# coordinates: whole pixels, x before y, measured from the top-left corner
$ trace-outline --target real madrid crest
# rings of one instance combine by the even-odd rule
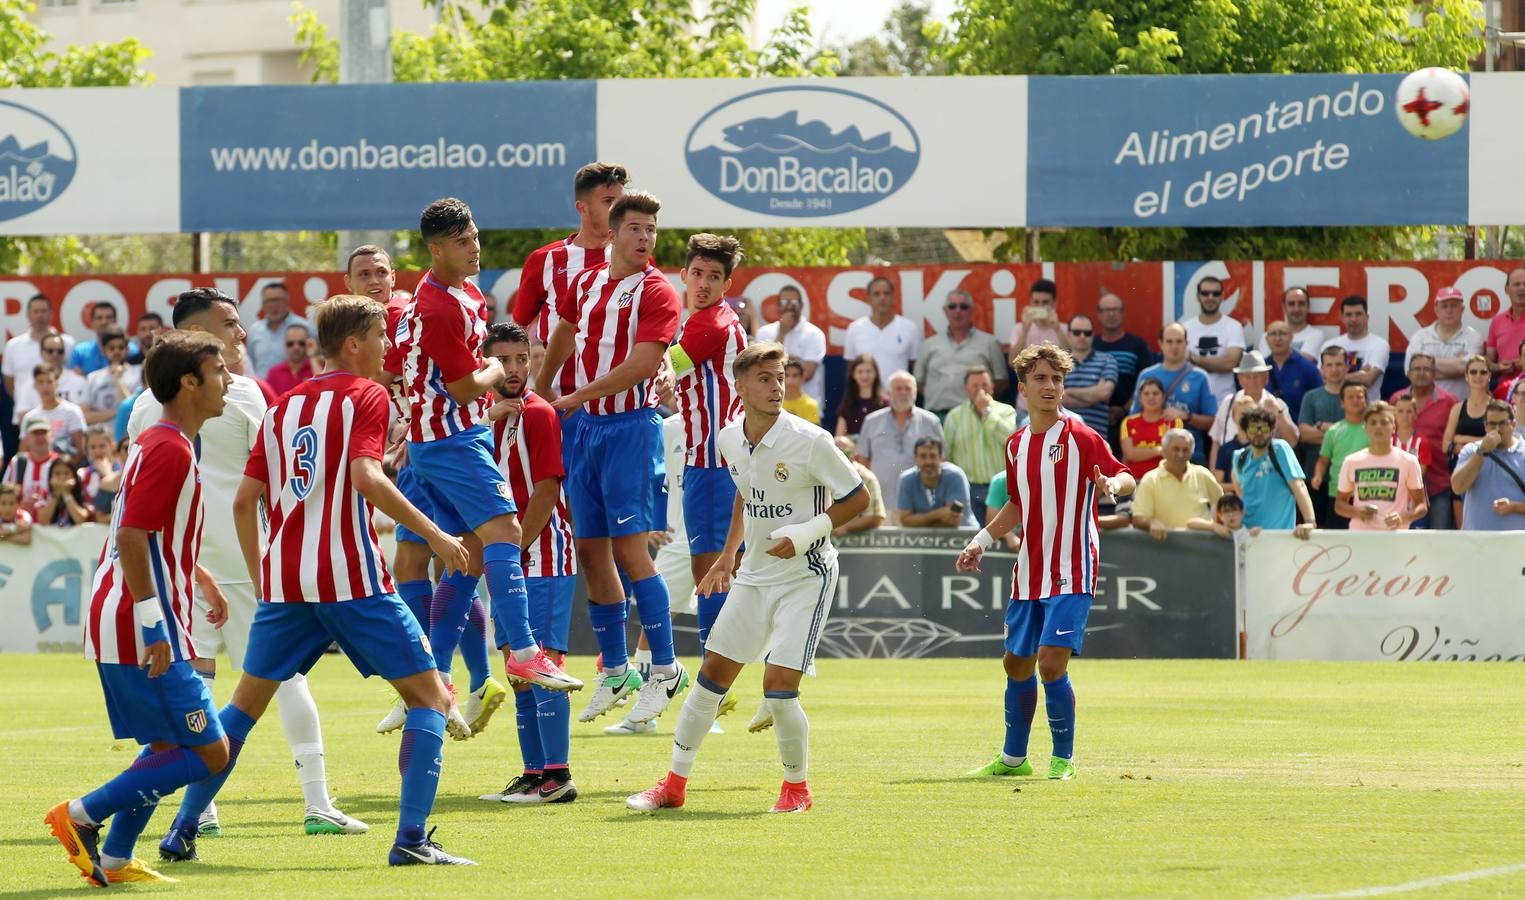
[[[775,464],[774,476],[777,481],[782,483],[787,481],[789,477],[789,471],[787,465],[781,461]]]

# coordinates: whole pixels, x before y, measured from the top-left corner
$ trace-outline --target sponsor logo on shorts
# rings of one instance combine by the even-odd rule
[[[1056,630],[1055,633],[1056,635],[1061,636],[1070,634],[1074,633],[1075,629],[1068,630]]]
[[[207,728],[207,718],[205,710],[196,710],[185,715],[186,726],[191,733],[200,734]]]
[[[635,518],[635,515],[630,515],[616,520],[616,525],[622,525],[630,521]]]
[[[774,472],[774,476],[776,480],[782,483],[787,481],[789,477],[789,470],[787,465],[781,461],[776,464]]]

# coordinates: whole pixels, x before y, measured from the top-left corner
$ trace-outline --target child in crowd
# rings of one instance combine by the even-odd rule
[[[21,508],[21,487],[13,483],[0,483],[0,542],[22,545],[30,545],[31,539],[32,517],[27,511]]]
[[[98,522],[109,523],[111,505],[119,487],[122,464],[117,457],[117,446],[110,431],[103,425],[97,425],[91,428],[87,436],[87,462],[77,470],[76,475],[86,506]]]
[[[51,464],[48,473],[48,497],[38,510],[36,520],[38,524],[59,527],[71,527],[93,521],[95,517],[87,506],[81,485],[76,473],[76,460],[68,455],[59,455]]]
[[[1226,492],[1219,497],[1215,507],[1214,519],[1210,520],[1199,517],[1188,521],[1188,529],[1212,532],[1222,538],[1232,540],[1237,544],[1241,544],[1249,538],[1258,536],[1263,530],[1259,527],[1247,528],[1243,525],[1244,513],[1244,505],[1242,500],[1237,494]]]
[[[803,363],[792,357],[785,362],[785,393],[782,407],[812,425],[820,425],[820,405],[814,398],[802,392],[804,377]]]

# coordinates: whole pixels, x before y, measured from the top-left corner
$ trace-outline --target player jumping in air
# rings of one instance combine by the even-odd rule
[[[603,670],[598,687],[578,720],[589,722],[635,691],[640,691],[628,717],[639,724],[657,717],[690,680],[675,656],[668,589],[652,563],[646,534],[664,528],[659,484],[663,474],[661,416],[651,407],[652,385],[678,327],[681,305],[676,292],[649,259],[656,240],[659,201],[648,193],[626,192],[610,208],[610,225],[615,233],[609,263],[583,271],[558,300],[558,323],[537,380],[537,390],[551,390],[550,380],[569,356],[574,364],[577,388],[553,403],[563,413],[583,409],[587,414],[575,433],[576,451],[569,454],[567,485],[580,564],[588,582],[591,621],[601,649]],[[625,634],[626,596],[618,569],[628,574],[652,657],[651,678],[646,680],[629,665]]]
[[[1065,781],[1074,777],[1075,697],[1067,672],[1071,655],[1080,654],[1099,568],[1097,492],[1114,497],[1133,493],[1135,479],[1110,451],[1105,439],[1078,418],[1063,414],[1064,380],[1075,364],[1068,353],[1045,343],[1024,349],[1013,361],[1021,396],[1027,400],[1030,420],[1007,440],[1007,500],[995,518],[971,540],[955,562],[958,572],[977,572],[983,552],[1019,524],[1021,529],[1011,600],[1005,618],[1005,740],[1002,753],[989,764],[968,774],[972,777],[1031,775],[1027,746],[1037,702],[1038,677],[1042,678],[1054,749],[1047,778]]]
[[[510,650],[505,667],[509,678],[556,690],[580,690],[583,682],[566,674],[536,643],[531,629],[521,559],[521,529],[510,489],[495,462],[490,431],[482,422],[488,407],[486,396],[503,377],[501,362],[480,357],[486,329],[482,295],[470,278],[480,271],[480,241],[469,207],[457,198],[446,198],[430,204],[421,214],[421,233],[430,250],[432,268],[423,277],[397,325],[396,337],[410,406],[409,464],[429,504],[430,517],[449,533],[463,535],[471,557],[469,573],[485,572],[496,626],[505,629]],[[462,584],[455,600],[469,602],[470,593]],[[454,644],[434,647],[441,657],[453,652]],[[463,617],[464,607],[450,615],[453,622]]]
[[[498,464],[511,488],[525,538],[524,568],[532,629],[537,642],[560,662],[567,652],[576,575],[574,536],[562,483],[564,473],[560,417],[547,401],[527,388],[531,370],[530,340],[524,328],[501,322],[489,328],[484,351],[502,364],[506,377],[495,387],[499,400],[488,413],[494,422],[494,443]],[[578,797],[569,766],[571,712],[567,693],[521,684],[515,686],[519,743],[523,762],[523,772],[500,792],[482,795],[480,799],[529,804],[569,802]],[[499,631],[495,643],[506,645],[506,635]]]
[[[193,618],[191,639],[198,653],[192,665],[209,683],[215,678],[217,652],[225,650],[233,667],[241,671],[248,649],[250,629],[257,607],[256,585],[245,568],[233,527],[232,502],[266,410],[265,399],[254,379],[232,373],[224,413],[207,421],[198,434],[198,459],[210,522],[200,561],[225,599],[228,609],[227,621],[218,629],[206,623],[204,590],[197,594],[201,607]],[[276,697],[282,729],[289,744],[305,801],[304,828],[308,834],[365,833],[369,826],[331,805],[319,711],[304,676],[297,674],[281,685]],[[230,369],[240,368],[245,356],[245,333],[239,322],[237,300],[215,289],[202,288],[180,293],[173,311],[173,325],[178,330],[208,333],[224,342],[223,359]],[[151,392],[144,391],[133,406],[128,432],[133,439],[155,424],[163,409]],[[217,808],[209,805],[199,827],[201,835],[212,836],[222,833]]]
[[[388,419],[388,392],[377,383],[387,347],[384,307],[368,298],[346,295],[327,300],[316,311],[319,344],[327,361],[326,371],[290,391],[268,412],[233,503],[238,536],[249,573],[259,580],[263,600],[255,617],[244,672],[219,720],[231,748],[223,771],[192,786],[159,850],[166,860],[196,859],[195,822],[234,769],[242,746],[283,680],[310,669],[336,641],[363,676],[380,673],[409,704],[399,755],[402,782],[399,824],[389,860],[392,865],[472,863],[445,853],[424,830],[439,782],[446,713],[451,703],[418,623],[396,594],[371,520],[373,505],[425,536],[449,572],[466,566],[466,549],[407,502],[381,469]],[[258,512],[263,501],[270,512],[269,548],[261,553]]]
[[[836,551],[830,540],[832,530],[860,514],[869,500],[853,464],[836,449],[831,434],[782,410],[787,350],[776,342],[749,345],[734,359],[733,376],[744,407],[744,418],[721,430],[715,445],[737,488],[728,535],[720,554],[698,588],[701,595],[730,592],[709,634],[704,661],[692,693],[683,704],[676,724],[670,772],[652,788],[627,798],[629,808],[644,811],[684,805],[688,778],[700,746],[715,719],[722,700],[747,662],[765,657],[764,695],[772,713],[785,777],[773,812],[803,812],[813,803],[808,786],[808,722],[798,700],[802,675],[812,671],[815,651],[834,596],[838,572]],[[733,586],[731,576],[744,538],[746,550]]]
[[[206,587],[212,578],[197,566],[203,523],[203,487],[193,445],[204,422],[222,414],[231,379],[223,361],[224,343],[211,335],[176,332],[159,337],[144,363],[144,382],[161,406],[161,417],[135,440],[125,465],[108,538],[94,578],[85,624],[85,655],[96,662],[114,736],[147,745],[132,765],[114,779],[82,797],[60,803],[47,813],[46,823],[88,883],[104,888],[111,883],[170,881],[134,857],[134,845],[162,798],[229,765],[229,746],[218,720],[207,684],[190,665],[196,654],[191,638],[193,615],[203,614],[213,627],[225,622],[227,611],[220,592],[205,590],[205,607],[192,603],[192,577]],[[98,844],[99,828],[110,817],[111,825],[104,847]]]

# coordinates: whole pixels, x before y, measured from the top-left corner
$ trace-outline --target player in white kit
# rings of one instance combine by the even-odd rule
[[[785,776],[774,812],[804,812],[813,803],[808,786],[808,722],[798,700],[801,676],[813,671],[815,651],[834,596],[838,570],[831,530],[859,515],[869,499],[855,467],[836,449],[830,434],[782,410],[786,348],[772,341],[750,345],[735,358],[733,372],[745,415],[721,431],[716,445],[737,489],[731,526],[719,559],[698,587],[700,593],[729,590],[729,597],[709,635],[704,663],[677,721],[670,772],[652,788],[627,798],[629,808],[644,811],[683,806],[688,778],[699,747],[715,719],[720,703],[746,662],[766,657],[763,687],[773,718]],[[735,579],[737,553],[745,538],[746,551]]]
[[[206,622],[207,600],[198,589],[191,637],[198,657],[192,664],[211,688],[218,651],[225,651],[234,668],[241,670],[258,601],[239,546],[232,517],[233,500],[265,415],[267,403],[253,379],[232,373],[223,415],[207,420],[197,436],[196,445],[205,498],[206,522],[199,563],[220,587],[228,607],[228,620],[219,629]],[[305,829],[308,834],[364,833],[368,826],[333,807],[329,796],[319,714],[303,674],[282,683],[276,695],[282,727],[290,746],[306,802]],[[215,289],[201,288],[179,294],[172,316],[175,329],[210,333],[224,342],[223,362],[231,371],[239,368],[244,357],[246,332],[240,325],[236,299]],[[132,440],[160,419],[163,407],[148,390],[138,395],[129,420],[128,435]],[[200,834],[206,837],[221,832],[215,804],[202,816]]]

